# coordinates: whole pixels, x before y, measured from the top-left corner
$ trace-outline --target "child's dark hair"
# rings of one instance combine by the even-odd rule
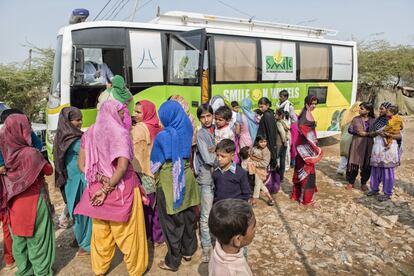
[[[216,148],[216,152],[221,151],[223,151],[227,153],[234,153],[236,149],[235,142],[230,139],[223,139],[217,144]]]
[[[265,105],[269,105],[270,108],[272,105],[271,101],[266,97],[263,97],[259,99],[258,104],[261,105],[259,104]]]
[[[232,111],[227,105],[219,107],[215,112],[214,115],[217,115],[221,117],[227,121],[230,121],[232,118]]]
[[[280,116],[284,119],[288,119],[289,117],[289,113],[284,111],[282,108],[278,108],[280,109],[276,109],[276,112],[275,110],[276,115]]]
[[[232,107],[235,108],[233,107],[238,107],[239,105],[237,101],[232,101],[231,104]]]
[[[375,118],[374,109],[374,107],[372,103],[366,102],[362,102],[360,105],[360,107],[362,107],[368,111],[368,116],[372,118]]]
[[[265,140],[267,141],[267,138],[265,136],[261,135],[257,135],[254,143],[254,146],[257,146],[260,141]]]
[[[240,235],[245,235],[254,215],[252,208],[246,201],[239,199],[225,199],[219,201],[213,205],[209,217],[208,223],[210,231],[218,240],[220,243],[225,245],[230,243],[231,239],[235,236]]]
[[[211,113],[213,115],[214,113],[212,108],[209,104],[205,103],[206,104],[201,104],[197,109],[197,116],[199,120],[201,116],[201,115],[205,113]]]
[[[397,115],[399,111],[399,107],[396,105],[392,105],[389,107],[389,111],[394,115]]]
[[[250,148],[248,146],[244,146],[246,147],[241,148],[239,152],[240,159],[243,160],[247,160],[245,159],[249,158],[249,154]]]
[[[279,96],[282,96],[288,98],[289,96],[289,94],[287,90],[285,89],[284,89],[279,92]]]

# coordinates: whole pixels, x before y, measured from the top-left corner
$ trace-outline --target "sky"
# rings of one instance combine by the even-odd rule
[[[335,39],[365,41],[377,39],[385,39],[394,45],[399,44],[414,45],[414,0],[288,0],[257,0],[253,1],[239,0],[138,0],[138,10],[133,21],[146,22],[155,17],[158,5],[161,9],[161,13],[176,10],[196,12],[206,14],[245,18],[292,24],[298,24],[337,30],[338,34]],[[77,8],[87,8],[90,13],[88,20],[93,20],[109,0],[0,0],[0,64],[22,62],[28,58],[29,44],[42,48],[49,47],[55,47],[57,33],[60,27],[67,25],[71,11]],[[136,0],[111,0],[98,18],[108,18],[116,20],[126,20],[131,14]]]

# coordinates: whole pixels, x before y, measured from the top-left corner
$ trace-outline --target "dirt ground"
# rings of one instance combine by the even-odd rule
[[[326,157],[317,165],[317,183],[319,191],[317,196],[321,209],[304,208],[289,199],[292,171],[288,172],[280,192],[275,195],[276,205],[271,208],[261,201],[254,210],[257,220],[256,236],[248,250],[248,260],[255,275],[414,275],[414,184],[414,160],[411,156],[414,152],[414,144],[410,142],[414,136],[414,117],[405,117],[404,150],[401,166],[396,169],[396,188],[392,201],[379,203],[375,198],[368,198],[358,189],[349,192],[343,188],[347,181],[341,176],[336,174],[336,168],[339,161],[339,145],[338,136],[320,140]],[[74,238],[72,229],[56,229],[57,252],[54,270],[56,275],[93,275],[88,257],[75,257],[76,249],[69,247]],[[208,275],[207,265],[200,263],[201,251],[198,250],[190,263],[181,266],[178,272],[174,273],[161,271],[157,265],[166,253],[166,246],[155,248],[150,246],[150,263],[147,275]],[[128,275],[121,255],[118,251],[107,275]],[[53,200],[58,215],[63,207],[60,194],[53,186],[52,180],[48,178]],[[0,275],[13,275],[13,272],[0,271]],[[2,239],[0,246],[2,251]]]

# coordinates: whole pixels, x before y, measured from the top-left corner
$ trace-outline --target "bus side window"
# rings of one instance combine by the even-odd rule
[[[198,81],[199,55],[199,51],[188,46],[177,39],[172,37],[170,41],[170,53],[169,60],[168,81],[172,83],[184,85],[195,85]]]
[[[308,95],[316,96],[319,105],[320,104],[326,104],[328,87],[324,86],[326,87],[308,87]]]
[[[103,62],[102,48],[84,48],[84,74],[83,83],[87,85],[105,85],[109,82],[113,75],[107,64]]]

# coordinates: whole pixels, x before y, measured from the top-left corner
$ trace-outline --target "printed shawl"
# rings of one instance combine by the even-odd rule
[[[310,108],[311,102],[317,99],[313,96],[307,96],[305,99],[305,105],[298,119],[299,136],[296,145],[298,155],[302,158],[303,162],[303,166],[299,168],[295,168],[295,170],[293,178],[293,182],[296,183],[300,182],[307,178],[311,173],[314,173],[314,168],[315,164],[321,160],[323,156],[323,152],[321,148],[317,146],[316,124],[311,113]]]
[[[28,119],[25,115],[19,114],[12,114],[6,119],[3,127],[0,131],[0,149],[3,155],[7,172],[7,175],[2,177],[3,179],[3,184],[1,188],[0,206],[4,208],[8,201],[17,195],[27,190],[35,181],[47,162],[39,151],[32,147],[32,143],[31,134],[32,130]]]

